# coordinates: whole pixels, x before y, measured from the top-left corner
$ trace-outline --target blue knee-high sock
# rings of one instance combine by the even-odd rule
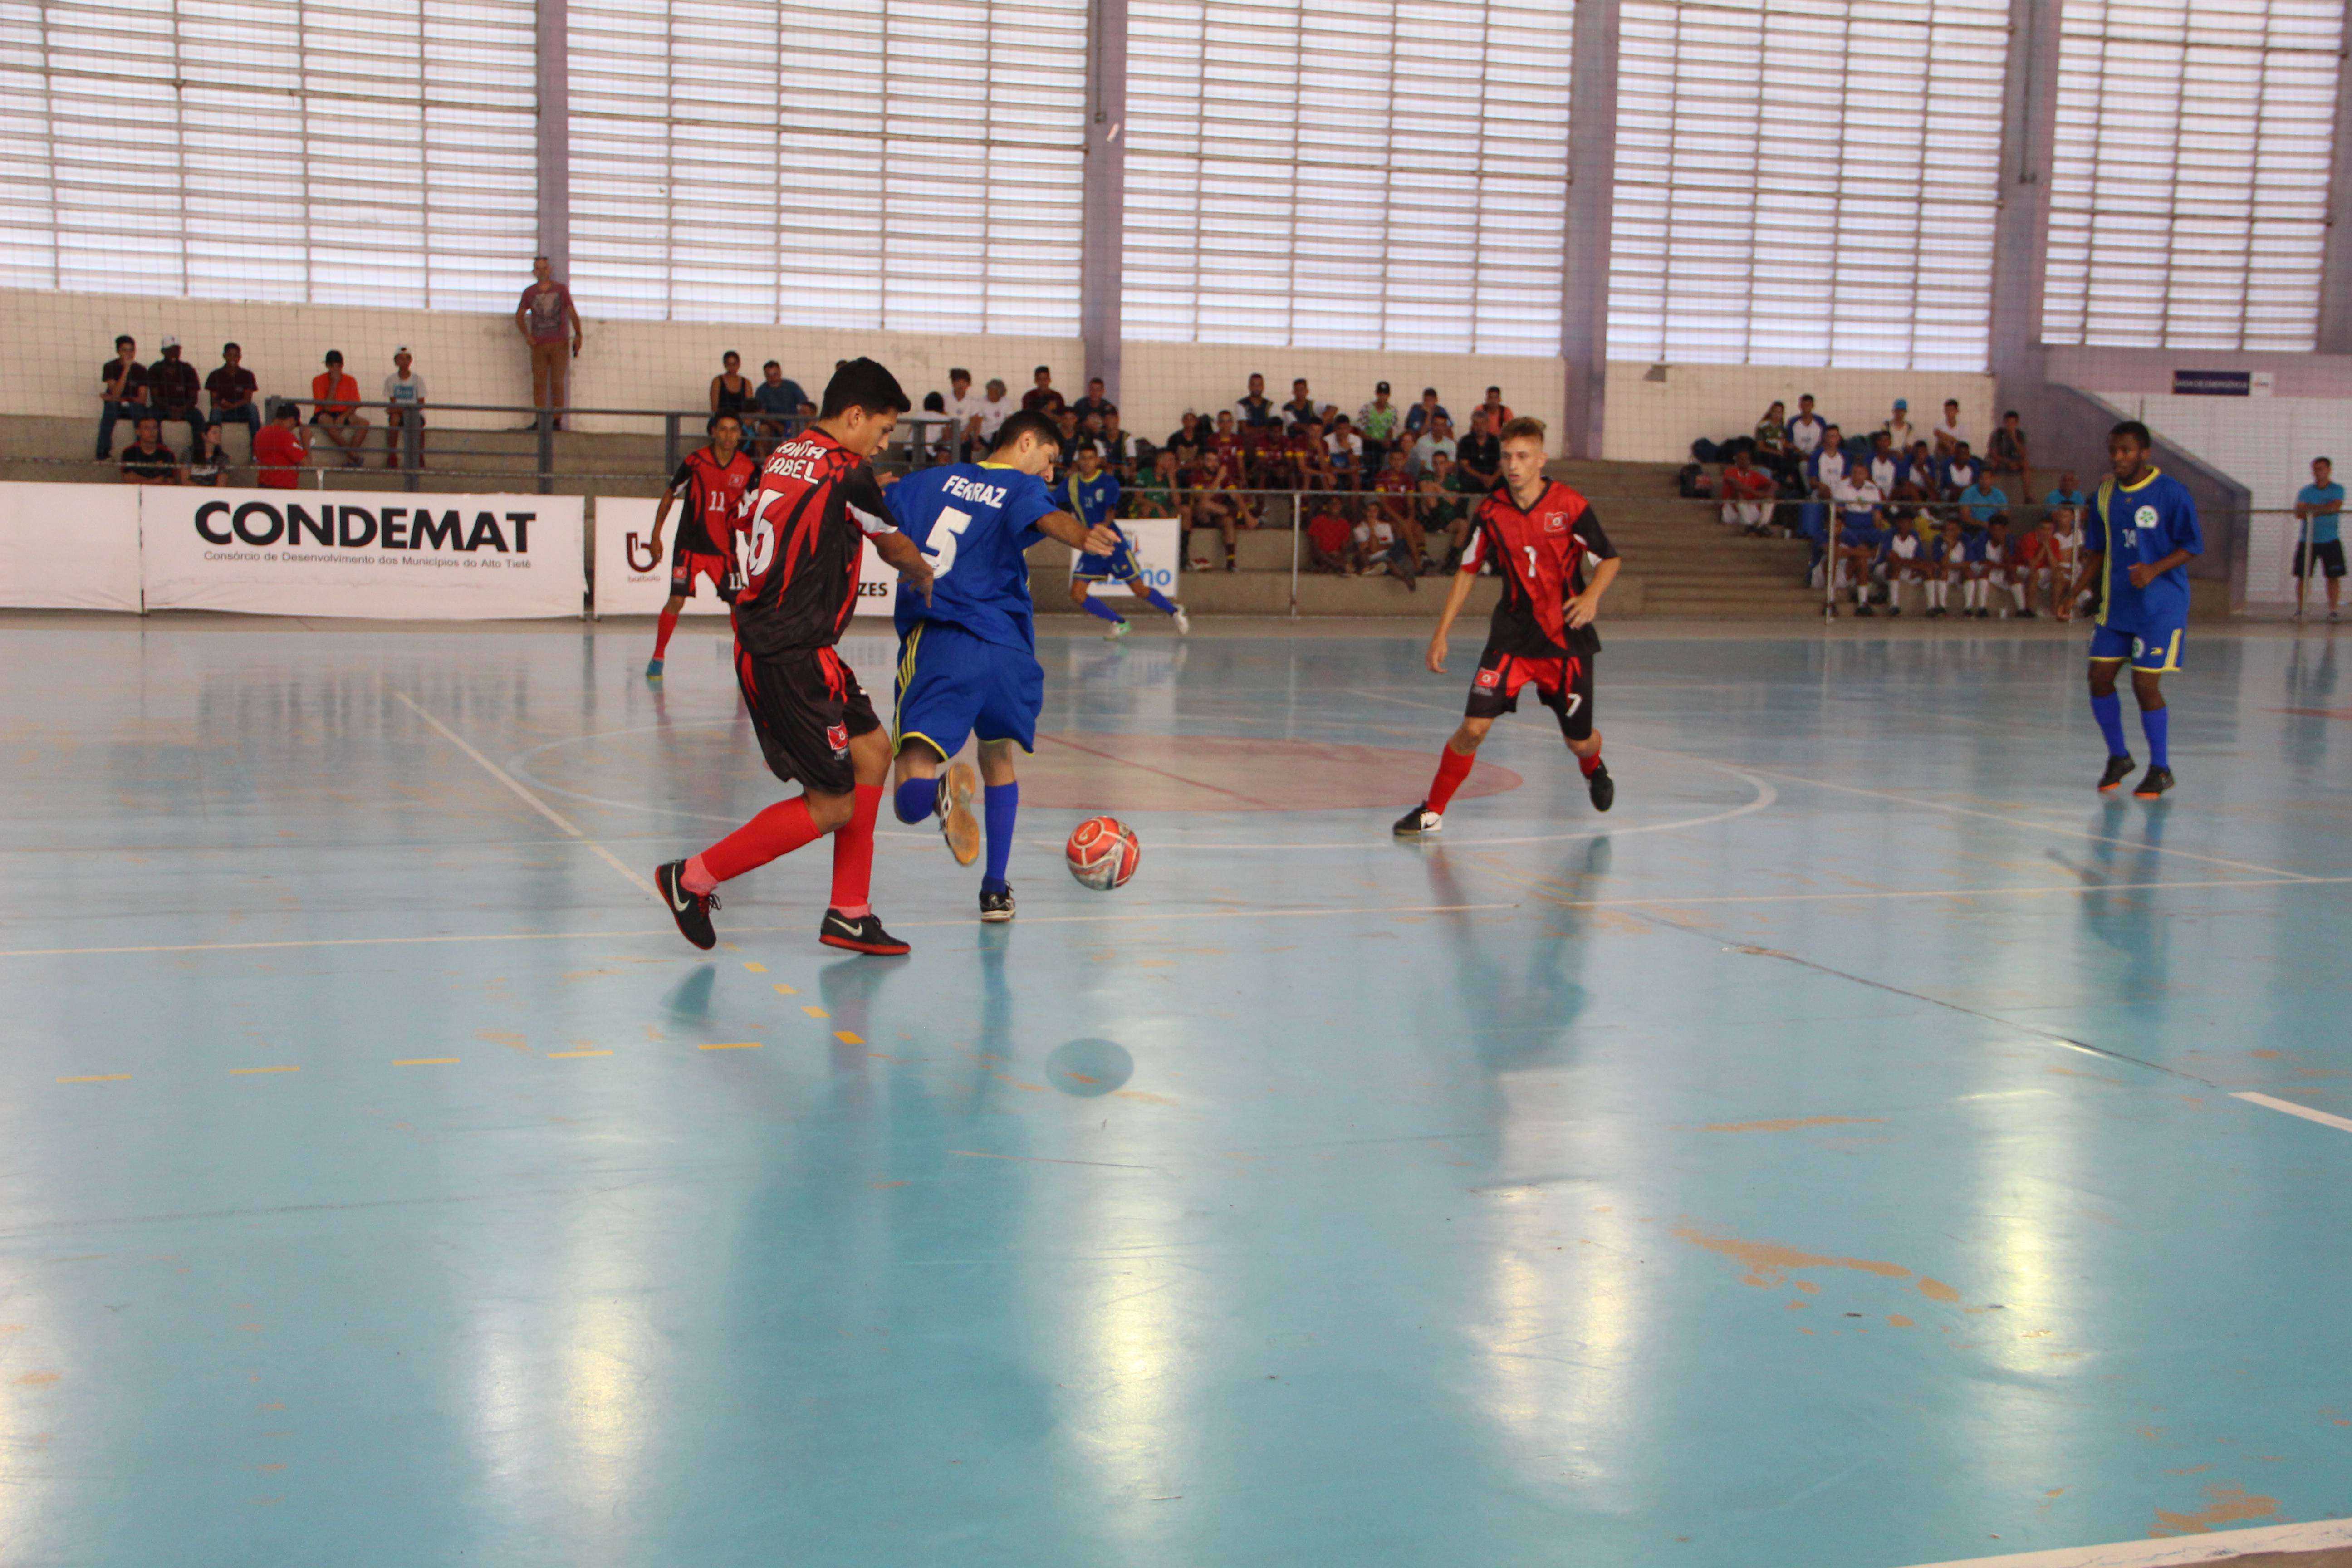
[[[1178,605],[1156,589],[1148,589],[1145,595],[1146,601],[1161,613],[1174,615]]]
[[[2149,747],[2151,767],[2168,768],[2168,707],[2160,706],[2152,709],[2143,708],[2140,714],[2142,724]]]
[[[898,784],[894,795],[894,809],[898,820],[906,824],[914,824],[931,817],[935,813],[939,782],[937,778],[919,778],[910,777]]]
[[[2094,696],[2091,700],[2091,709],[2109,749],[2110,757],[2128,755],[2128,747],[2121,717],[2120,695],[2111,693],[2105,696]]]
[[[1013,841],[1019,798],[1019,784],[1015,782],[1003,784],[987,784],[984,788],[986,867],[982,888],[986,891],[1003,891],[1007,889],[1006,875]]]
[[[1112,610],[1103,599],[1096,595],[1088,595],[1081,604],[1085,612],[1097,617],[1115,624],[1122,622],[1124,618]]]

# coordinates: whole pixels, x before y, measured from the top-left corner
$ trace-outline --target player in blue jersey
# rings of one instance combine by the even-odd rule
[[[2150,754],[2150,766],[2133,793],[2137,799],[2157,799],[2175,785],[2168,762],[2168,716],[2160,684],[2162,674],[2177,671],[2189,604],[2187,562],[2203,552],[2194,500],[2183,484],[2148,465],[2152,437],[2145,424],[2129,420],[2112,428],[2107,446],[2113,474],[2101,482],[2087,510],[2076,591],[2090,585],[2096,595],[2089,668],[2091,706],[2110,753],[2097,788],[2104,793],[2118,788],[2135,764],[2127,747],[2116,686],[2119,668],[2128,661]]]
[[[971,765],[951,761],[976,732],[983,783],[987,862],[979,899],[983,921],[1010,921],[1014,906],[1006,876],[1018,805],[1014,750],[1032,751],[1043,695],[1025,551],[1042,538],[1052,537],[1080,550],[1107,555],[1119,544],[1115,529],[1087,526],[1059,507],[1049,486],[1061,441],[1053,423],[1042,411],[1025,411],[1004,420],[984,461],[922,469],[900,480],[887,492],[894,518],[931,565],[930,597],[902,588],[894,611],[902,647],[898,675],[894,807],[901,823],[938,816],[950,851],[963,866],[979,858],[982,834],[970,807],[976,787]]]
[[[1072,603],[1083,611],[1110,623],[1109,639],[1124,637],[1129,629],[1129,622],[1091,592],[1093,584],[1112,580],[1123,582],[1134,595],[1171,617],[1179,636],[1189,633],[1189,620],[1182,607],[1146,584],[1135,557],[1133,543],[1112,517],[1122,495],[1118,479],[1102,467],[1100,447],[1091,442],[1080,443],[1076,468],[1055,486],[1055,495],[1072,514],[1089,527],[1108,527],[1120,541],[1108,554],[1082,552],[1074,559],[1070,593]]]

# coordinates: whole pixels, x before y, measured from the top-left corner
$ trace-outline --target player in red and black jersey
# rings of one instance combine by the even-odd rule
[[[1593,661],[1601,644],[1593,625],[1602,596],[1620,569],[1616,553],[1583,497],[1567,485],[1545,479],[1545,426],[1520,417],[1507,424],[1502,436],[1503,482],[1480,503],[1472,521],[1472,537],[1426,655],[1431,671],[1444,674],[1448,636],[1481,567],[1491,558],[1504,584],[1461,724],[1446,744],[1427,798],[1394,824],[1397,837],[1418,837],[1440,830],[1445,807],[1471,770],[1476,751],[1497,716],[1516,710],[1519,692],[1529,684],[1558,716],[1568,746],[1579,760],[1595,809],[1606,812],[1614,801],[1614,784],[1601,759],[1601,737],[1593,726]]]
[[[697,577],[708,578],[714,593],[725,598],[728,563],[715,541],[739,509],[745,494],[757,482],[759,468],[750,457],[740,450],[743,429],[736,414],[713,415],[708,426],[711,439],[707,447],[691,453],[679,465],[657,507],[650,542],[655,559],[660,557],[663,530],[674,502],[684,501],[672,562],[670,596],[658,617],[656,647],[645,674],[648,681],[662,679],[666,651],[686,599],[693,594]]]
[[[933,570],[919,550],[895,528],[868,460],[887,440],[910,403],[894,375],[872,359],[858,358],[835,370],[814,426],[778,446],[736,513],[709,524],[713,542],[729,559],[739,685],[768,765],[780,778],[803,784],[803,795],[769,807],[699,855],[656,868],[656,885],[688,941],[707,950],[717,942],[709,918],[716,887],[829,833],[835,836],[831,903],[820,930],[820,942],[865,953],[902,955],[909,948],[886,932],[868,904],[876,821],[891,758],[890,742],[859,684],[834,647],[853,613],[866,542],[927,599]]]

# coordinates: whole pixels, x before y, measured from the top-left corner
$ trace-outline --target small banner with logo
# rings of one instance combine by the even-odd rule
[[[691,589],[681,615],[726,615],[729,607],[708,577],[691,570],[679,571],[676,543],[680,508],[675,506],[665,528],[659,556],[653,552],[653,522],[658,501],[643,498],[600,498],[595,505],[593,603],[596,616],[657,616],[671,595],[675,579],[683,579]],[[868,546],[865,551],[856,615],[888,616],[893,607],[898,574]]]
[[[151,488],[140,492],[144,601],[150,608],[190,608],[274,615],[413,619],[544,618],[579,616],[585,601],[584,510],[581,498],[530,495],[436,495],[395,492]]]

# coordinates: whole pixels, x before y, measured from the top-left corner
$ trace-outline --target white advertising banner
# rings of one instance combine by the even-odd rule
[[[0,606],[93,609],[137,613],[141,608],[140,488],[84,484],[0,483]]]
[[[1130,550],[1145,584],[1171,599],[1177,598],[1178,575],[1183,552],[1181,528],[1175,519],[1117,519],[1118,525],[1130,541]],[[1124,584],[1112,579],[1091,584],[1090,594],[1131,596]]]
[[[359,618],[440,619],[544,618],[579,616],[584,596],[584,509],[581,498],[530,495],[448,495],[320,490],[150,488],[141,491],[142,570],[146,606]]]
[[[675,507],[664,532],[662,552],[657,559],[652,550],[652,531],[657,500],[643,498],[599,498],[595,510],[594,613],[599,616],[617,615],[656,616],[667,601],[679,509]],[[893,607],[898,574],[869,547],[865,552],[856,615],[889,616]],[[712,592],[707,579],[697,578],[682,615],[726,615],[729,606]]]

